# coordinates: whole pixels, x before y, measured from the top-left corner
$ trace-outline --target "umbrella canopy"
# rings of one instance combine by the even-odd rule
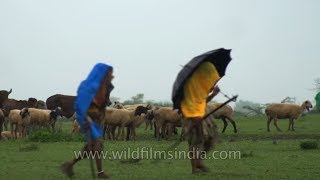
[[[201,75],[198,75],[194,81],[201,81],[204,76],[200,74],[206,74],[207,72],[209,77],[205,83],[206,89],[210,86],[210,88],[216,84],[225,74],[226,68],[231,60],[230,54],[231,50],[222,48],[214,50],[205,53],[194,58],[183,67],[183,68],[179,73],[174,83],[172,93],[173,109],[181,109],[181,102],[184,97],[184,87],[188,79],[196,72]],[[195,88],[194,91],[198,91]],[[198,71],[203,71],[200,73]],[[214,69],[214,73],[212,73]]]
[[[94,97],[101,85],[103,79],[106,75],[108,71],[112,71],[112,67],[106,64],[101,63],[97,63],[91,71],[88,76],[85,80],[81,82],[80,86],[78,87],[76,100],[75,101],[75,109],[77,117],[77,120],[82,129],[82,131],[84,131],[84,127],[86,115],[91,103],[92,102]],[[102,126],[101,128],[99,124],[96,124],[92,122],[90,122],[90,127],[91,137],[92,139],[96,139],[102,136]],[[90,137],[86,137],[88,141]]]

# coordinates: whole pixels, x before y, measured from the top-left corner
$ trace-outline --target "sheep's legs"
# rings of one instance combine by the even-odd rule
[[[103,130],[103,139],[107,139],[106,138],[105,135],[106,137],[107,126],[108,125],[104,125]],[[74,130],[73,129],[73,131],[74,131]]]
[[[51,124],[52,131],[55,132],[55,122]]]
[[[290,118],[289,120],[289,124],[288,129],[289,132],[291,130],[291,126],[292,122]]]
[[[270,117],[268,117],[267,126],[267,131],[270,132],[270,122],[271,124],[272,118]]]
[[[3,124],[5,128],[6,131],[8,131],[8,125],[9,119],[10,118],[6,117],[4,119],[4,124]]]
[[[121,139],[119,140],[125,140],[125,134],[124,129],[124,125],[122,125],[120,126],[121,132]]]
[[[14,130],[15,138],[16,140],[18,138],[17,134],[18,128],[18,124],[16,124],[15,127],[15,132]]]
[[[153,126],[154,126],[153,120],[151,120],[149,121],[148,119],[150,126],[150,130],[153,130]]]
[[[223,133],[224,133],[228,125],[228,124],[225,118],[224,117],[220,119],[223,121],[224,125],[222,132]]]
[[[278,131],[282,131],[281,130],[278,126],[277,123],[277,119],[275,117],[274,122],[274,124]]]
[[[145,121],[145,126],[146,124],[145,129],[146,130],[147,130],[149,126],[149,122],[147,118]]]
[[[11,135],[13,138],[14,136],[13,129],[14,131],[13,127],[13,123],[10,123]]]
[[[120,136],[121,130],[122,125],[120,126],[119,126],[117,135],[115,139],[118,140],[119,136]]]
[[[155,123],[155,127],[156,125],[155,132],[155,136],[159,141],[160,139],[160,127],[161,129],[160,123],[159,125],[156,121]]]
[[[131,132],[133,140],[135,141],[136,139],[136,128],[134,127],[133,126]]]
[[[166,131],[166,125],[164,122],[161,128],[160,137],[163,138],[167,138]]]
[[[226,118],[230,121],[228,122],[232,122],[230,123],[232,124],[234,129],[234,133],[237,133],[237,129],[235,121],[231,118],[229,117]]]
[[[133,141],[137,140],[134,138],[136,138],[136,134],[135,130],[136,128],[132,125],[131,124],[129,131],[127,135],[127,140],[133,139]]]
[[[294,126],[294,119],[290,119],[291,123],[291,130],[294,131],[295,131]]]
[[[156,124],[157,123],[153,122],[154,128],[154,137],[157,138],[157,130],[156,132],[157,128]]]

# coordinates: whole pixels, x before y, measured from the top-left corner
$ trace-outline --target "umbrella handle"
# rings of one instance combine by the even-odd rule
[[[223,103],[219,106],[210,112],[201,119],[203,120],[207,118],[212,114],[216,112],[218,110],[232,101],[236,101],[236,100],[238,97],[238,95],[236,95],[234,96],[226,101],[226,102]]]

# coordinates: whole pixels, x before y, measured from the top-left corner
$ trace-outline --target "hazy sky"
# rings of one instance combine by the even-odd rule
[[[51,95],[58,93],[74,95],[79,84],[87,75],[95,63],[100,62],[108,63],[114,67],[114,82],[115,88],[111,96],[119,97],[123,101],[138,93],[144,93],[146,99],[161,100],[170,100],[172,87],[177,74],[183,65],[195,56],[210,50],[222,47],[232,49],[232,61],[227,68],[226,75],[219,83],[222,92],[229,94],[239,94],[240,99],[264,103],[279,101],[287,96],[295,96],[299,102],[307,99],[314,100],[315,93],[307,89],[312,88],[313,81],[316,77],[320,77],[320,60],[319,56],[320,46],[320,1],[314,0],[223,0],[219,1],[209,0],[170,0],[84,1],[76,0],[72,1],[60,0],[51,1],[37,0],[0,0],[0,20],[1,24],[0,33],[0,89],[14,89],[11,98],[22,99],[33,97],[44,100]],[[219,95],[216,100],[225,101],[224,97]]]

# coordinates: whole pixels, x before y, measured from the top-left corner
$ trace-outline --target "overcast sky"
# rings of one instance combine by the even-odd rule
[[[280,101],[287,96],[295,96],[299,102],[306,99],[313,100],[316,93],[309,90],[313,85],[313,80],[319,76],[320,60],[318,55],[320,48],[320,1],[314,0],[223,0],[219,1],[209,0],[180,0],[92,1],[75,1],[57,0],[53,1],[35,0],[0,0],[0,89],[14,89],[11,98],[22,99],[33,97],[44,100],[51,95],[59,93],[70,95],[75,95],[78,85],[87,75],[96,62],[108,63],[114,67],[114,82],[115,88],[111,96],[120,97],[122,101],[128,99],[138,93],[144,93],[146,99],[170,101],[172,86],[177,74],[183,65],[194,57],[207,51],[222,47],[232,49],[231,55],[233,59],[227,69],[225,77],[219,82],[220,90],[227,94],[239,94],[240,99],[264,103]],[[215,100],[222,101],[226,99],[220,94]]]

